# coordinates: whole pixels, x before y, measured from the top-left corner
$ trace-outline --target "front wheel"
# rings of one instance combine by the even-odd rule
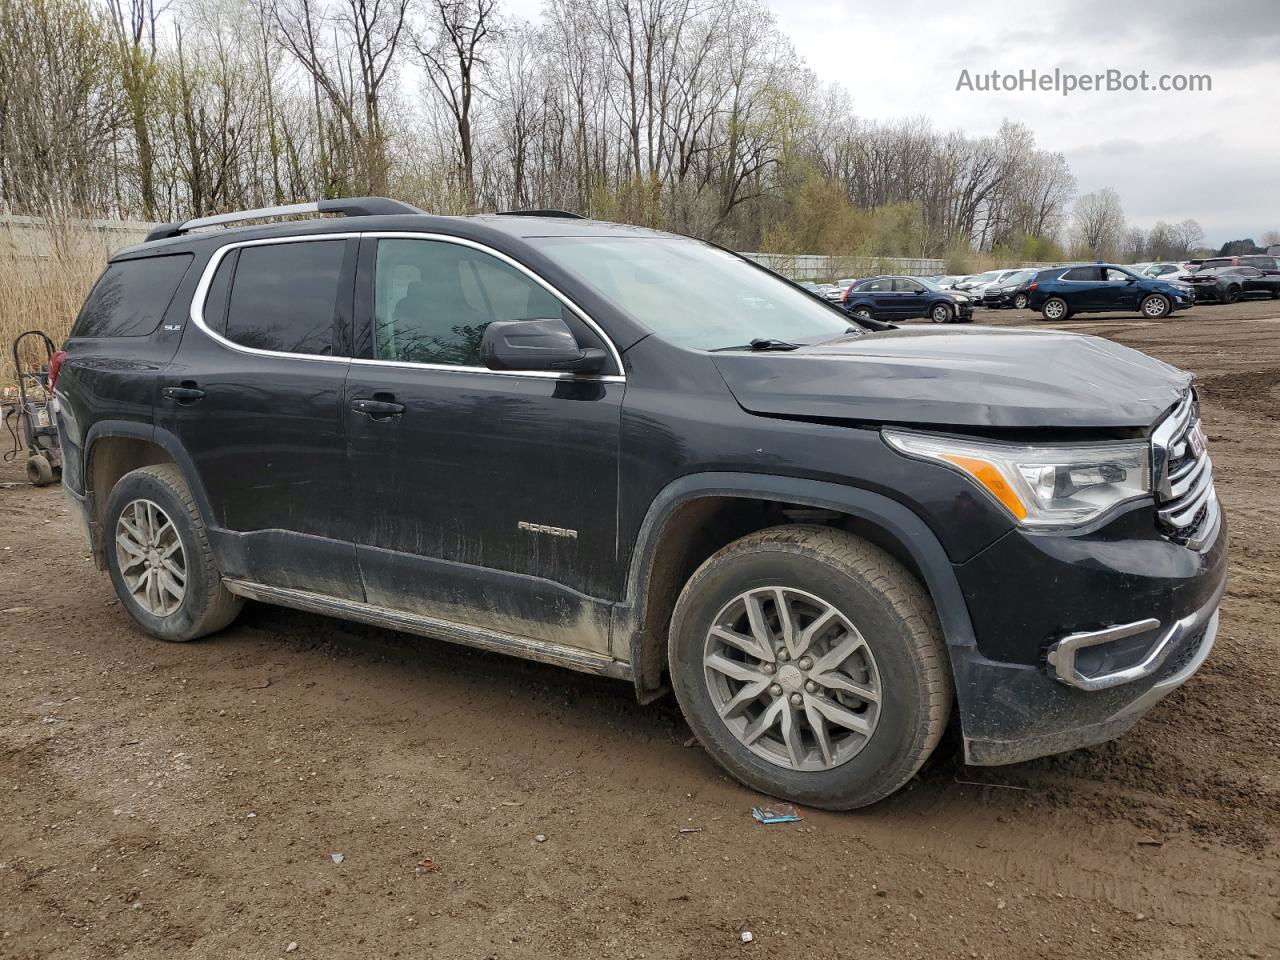
[[[1152,319],[1159,319],[1168,315],[1171,311],[1170,301],[1161,294],[1153,294],[1144,298],[1140,305],[1141,312],[1146,317]]]
[[[849,810],[876,802],[904,786],[934,750],[948,721],[953,693],[946,655],[935,612],[926,591],[900,564],[877,547],[846,532],[826,527],[790,525],[750,534],[715,553],[691,576],[676,605],[668,638],[671,682],[685,717],[705,748],[727,771],[753,789],[815,807]]]
[[[133,621],[148,634],[170,641],[190,641],[221,629],[233,622],[244,602],[225,588],[213,557],[201,515],[178,468],[170,463],[139,468],[121,478],[110,493],[103,524],[107,565],[121,605]]]
[[[949,304],[943,303],[937,303],[931,309],[930,314],[930,318],[933,323],[941,324],[950,323],[954,315],[954,310]]]
[[[1050,297],[1044,304],[1041,311],[1044,319],[1048,321],[1058,321],[1066,319],[1069,313],[1069,307],[1065,300],[1059,297]]]
[[[1230,286],[1220,295],[1220,299],[1223,304],[1233,304],[1240,300],[1241,296],[1241,289],[1236,286]]]

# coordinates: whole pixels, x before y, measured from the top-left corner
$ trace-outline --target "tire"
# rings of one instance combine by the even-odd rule
[[[870,805],[900,789],[920,768],[940,740],[951,712],[953,691],[946,652],[934,608],[924,588],[898,562],[877,547],[846,532],[821,526],[787,525],[751,534],[726,546],[702,564],[685,585],[674,610],[669,637],[669,665],[673,688],[687,721],[705,748],[728,772],[752,789],[818,808],[844,810]],[[775,652],[755,661],[743,650],[723,643],[724,632],[711,633],[712,625],[734,622],[735,611],[746,609],[743,597],[762,597],[759,622],[765,623],[770,596],[775,623],[778,595],[786,596],[792,624],[808,627],[823,617],[804,618],[804,609],[834,611],[810,642],[790,656]],[[753,697],[747,689],[760,681],[743,679],[739,689],[708,662],[731,663],[735,650],[745,665],[775,680]],[[861,700],[833,685],[841,676],[880,698]],[[860,717],[867,729],[860,733],[825,718],[833,705],[837,718]],[[811,710],[820,710],[828,741],[825,752],[815,732]],[[789,718],[801,749],[789,750],[781,731]],[[860,635],[863,643],[842,659],[837,655]],[[765,728],[751,746],[746,743],[754,723]],[[779,709],[776,721],[760,723],[771,709]],[[775,626],[765,640],[782,645]],[[720,711],[744,696],[741,707]]]
[[[875,319],[871,309],[865,306],[859,306],[852,309],[850,312],[853,317],[864,320]]]
[[[936,303],[931,307],[929,317],[933,323],[940,324],[952,322],[955,316],[955,310],[951,305],[944,303]]]
[[[223,629],[233,621],[243,607],[243,600],[225,589],[211,551],[203,519],[178,468],[171,463],[138,468],[120,479],[110,493],[103,521],[103,547],[112,581],[124,610],[139,628],[157,638],[178,642],[193,640]],[[126,579],[146,575],[150,563],[162,564],[177,557],[184,576],[180,578],[171,566],[157,568],[139,598],[137,582]],[[120,539],[133,546],[156,543],[140,561]],[[166,591],[174,585],[182,586],[180,597]],[[142,536],[150,531],[156,533],[155,537]],[[120,519],[127,512],[124,525]]]
[[[1271,293],[1271,299],[1280,299],[1280,289],[1273,289]]]
[[[1066,320],[1070,315],[1070,307],[1062,297],[1053,296],[1046,300],[1041,309],[1043,319],[1047,321],[1059,321]]]
[[[1241,289],[1236,286],[1229,286],[1220,296],[1220,302],[1228,305],[1233,304],[1239,301],[1241,297]]]
[[[36,454],[28,458],[26,462],[26,473],[28,481],[34,486],[40,487],[48,485],[54,481],[54,469],[47,458],[41,454]]]
[[[1140,310],[1143,316],[1152,319],[1160,319],[1168,316],[1172,309],[1172,305],[1168,298],[1161,294],[1150,294],[1140,302]]]
[[[1029,301],[1028,295],[1019,293],[1015,297],[1013,303],[1014,309],[1021,310],[1027,309]]]

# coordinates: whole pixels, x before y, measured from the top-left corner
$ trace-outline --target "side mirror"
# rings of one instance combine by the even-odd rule
[[[481,344],[481,359],[489,369],[587,373],[596,372],[603,368],[606,358],[604,351],[598,348],[582,348],[565,322],[561,318],[492,321],[485,329]]]

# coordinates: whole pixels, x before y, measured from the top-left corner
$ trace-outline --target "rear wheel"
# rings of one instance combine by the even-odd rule
[[[1153,294],[1144,298],[1140,305],[1141,312],[1146,317],[1152,319],[1159,319],[1168,315],[1171,311],[1171,304],[1167,297],[1160,294]]]
[[[774,528],[744,537],[716,553],[695,572],[680,595],[670,627],[669,661],[673,687],[688,722],[709,753],[729,772],[753,789],[816,807],[846,810],[874,803],[897,790],[921,767],[939,741],[951,710],[952,689],[945,651],[933,606],[921,585],[888,554],[848,533],[830,528],[797,525]]]
[[[1060,297],[1051,297],[1043,304],[1041,312],[1044,319],[1048,321],[1058,321],[1066,319],[1069,314],[1069,308],[1065,300]]]
[[[873,319],[873,313],[870,308],[863,306],[856,306],[851,312],[852,316],[861,320],[868,320]]]
[[[120,602],[132,620],[146,632],[167,641],[187,641],[211,634],[233,622],[244,602],[225,589],[210,549],[204,523],[187,486],[176,466],[169,463],[136,469],[122,477],[110,494],[103,524],[107,565]]]
[[[1237,286],[1233,285],[1227,288],[1220,296],[1221,302],[1225,304],[1233,304],[1240,300],[1241,296],[1241,288]]]
[[[1015,296],[1013,303],[1014,309],[1023,310],[1027,308],[1029,301],[1028,297],[1025,293],[1020,293]]]
[[[951,322],[954,315],[954,310],[949,304],[941,303],[937,303],[931,309],[930,314],[930,318],[932,322],[940,324]]]

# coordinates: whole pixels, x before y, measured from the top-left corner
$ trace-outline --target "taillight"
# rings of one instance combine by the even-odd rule
[[[1029,292],[1034,291],[1038,288],[1038,282],[1033,282],[1029,285],[1028,290]]]
[[[842,294],[841,299],[842,303],[848,304],[847,302],[852,286],[850,286],[845,288]]]
[[[49,392],[54,389],[58,375],[67,357],[67,353],[63,350],[59,350],[52,355],[49,364],[46,382]]]

